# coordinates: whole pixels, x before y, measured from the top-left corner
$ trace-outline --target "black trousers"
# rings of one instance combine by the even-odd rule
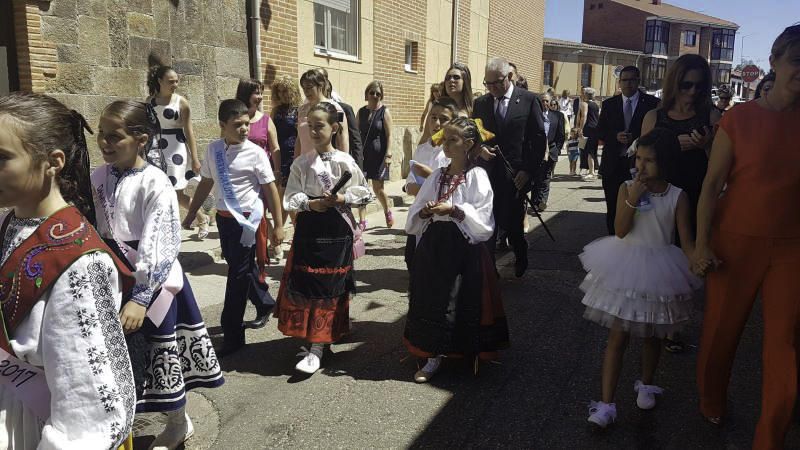
[[[527,260],[527,242],[524,236],[524,217],[526,209],[525,201],[521,195],[517,191],[512,181],[506,177],[493,180],[494,198],[493,211],[496,222],[495,230],[491,242],[496,242],[499,228],[505,231],[510,245],[515,255],[517,261]]]
[[[605,165],[603,169],[604,171],[602,181],[602,185],[606,201],[607,209],[606,222],[609,235],[615,235],[615,221],[617,206],[617,199],[620,185],[626,181],[631,179],[630,170],[630,163],[628,157],[617,157],[618,159],[613,165],[609,164]],[[612,156],[604,153],[603,158]],[[607,167],[612,165],[613,169]]]
[[[547,203],[549,198],[550,184],[557,161],[550,159],[544,163],[540,165],[534,177],[533,192],[533,202],[537,205],[542,202]]]
[[[226,342],[237,343],[244,343],[244,330],[242,326],[248,296],[254,304],[259,315],[268,314],[275,305],[275,301],[269,293],[267,285],[259,280],[259,270],[256,260],[256,246],[244,247],[240,242],[242,227],[234,218],[226,217],[217,214],[217,223],[223,256],[228,265],[228,269],[224,305],[221,317],[221,322]]]

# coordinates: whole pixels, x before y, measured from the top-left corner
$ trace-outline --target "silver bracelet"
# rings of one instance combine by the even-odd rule
[[[629,207],[633,209],[637,209],[637,207],[633,205],[626,199],[625,200],[625,204]]]

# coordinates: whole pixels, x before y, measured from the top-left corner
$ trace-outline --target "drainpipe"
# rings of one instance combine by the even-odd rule
[[[600,96],[603,97],[605,77],[606,65],[606,61],[607,55],[609,51],[604,52],[603,62],[601,74],[601,77]]]
[[[261,50],[260,41],[261,21],[259,9],[259,0],[248,0],[247,5],[247,12],[250,29],[248,47],[249,47],[250,73],[251,78],[262,81],[260,74],[261,68]]]
[[[459,0],[453,0],[452,27],[452,34],[451,57],[451,63],[455,63],[457,60],[458,38],[459,16]]]

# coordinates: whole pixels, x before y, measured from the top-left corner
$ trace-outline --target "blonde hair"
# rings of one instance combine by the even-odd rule
[[[284,75],[275,80],[270,87],[271,97],[273,104],[274,104],[273,111],[281,106],[287,106],[291,108],[296,108],[302,103],[302,99],[297,80],[291,76]]]

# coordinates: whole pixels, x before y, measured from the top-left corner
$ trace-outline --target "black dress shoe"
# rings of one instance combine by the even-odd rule
[[[519,259],[515,261],[515,276],[518,278],[522,277],[525,273],[528,267],[528,262],[527,258],[521,260]]]
[[[251,329],[259,329],[265,327],[269,319],[270,313],[268,312],[263,314],[257,315],[254,320],[248,321],[243,322],[243,327]]]
[[[245,345],[244,340],[239,342],[235,343],[224,342],[222,347],[216,354],[218,358],[223,358],[232,354],[243,348]]]

